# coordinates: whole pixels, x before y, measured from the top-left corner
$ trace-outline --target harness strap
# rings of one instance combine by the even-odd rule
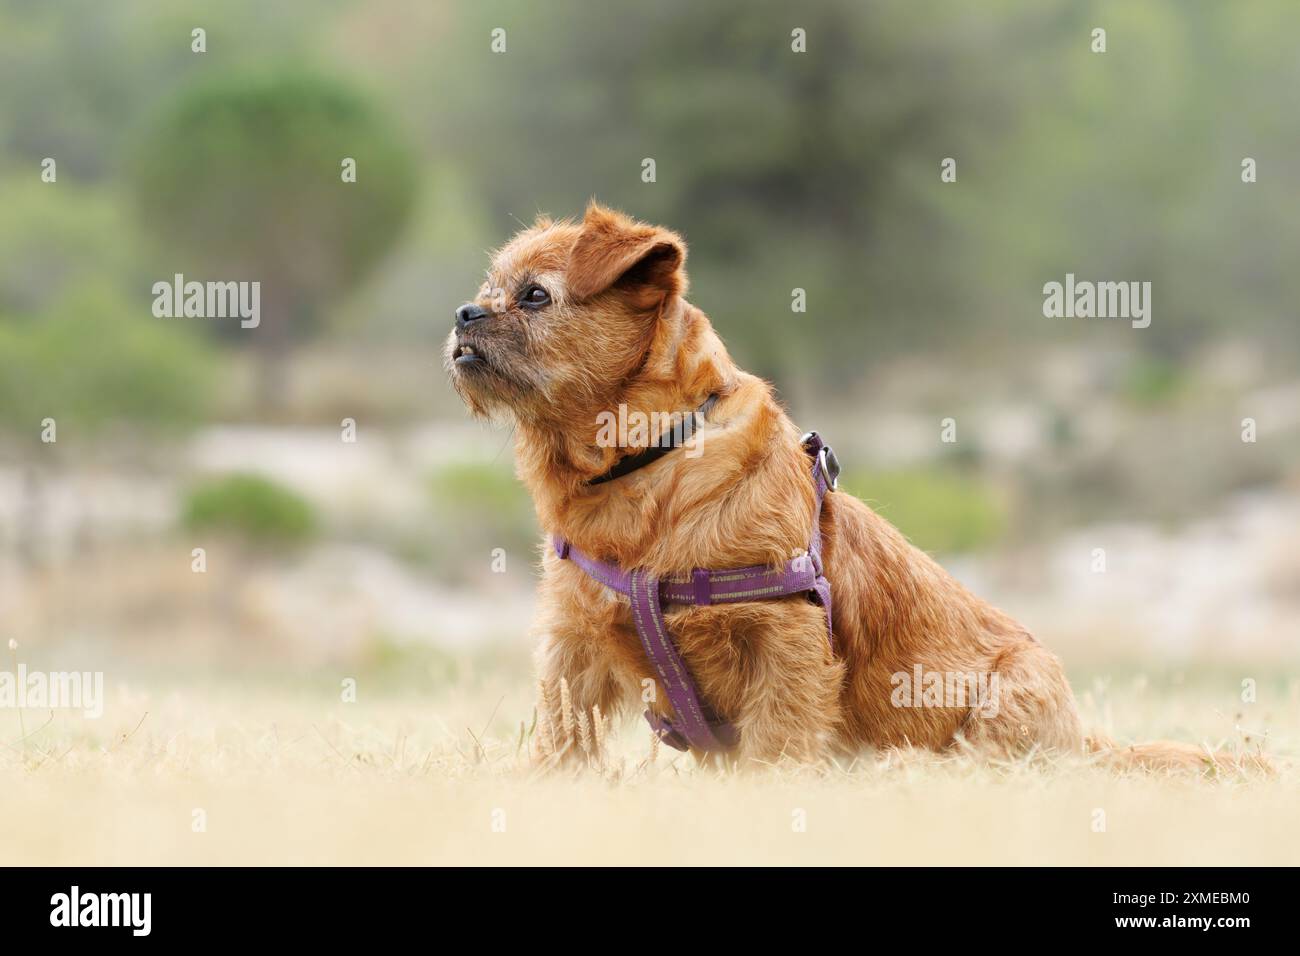
[[[813,476],[816,500],[813,525],[809,549],[816,576],[813,587],[817,602],[823,607],[826,617],[828,635],[833,643],[832,610],[830,585],[824,574],[822,555],[823,542],[820,524],[820,517],[825,494],[836,486],[839,470],[839,464],[833,451],[815,430],[803,436],[803,446],[813,459]]]
[[[644,717],[667,744],[683,751],[692,747],[709,752],[734,748],[739,736],[735,726],[717,716],[699,694],[685,661],[668,631],[663,614],[663,604],[702,605],[769,599],[804,593],[825,610],[828,639],[833,644],[830,585],[823,572],[820,518],[826,492],[834,488],[839,466],[831,450],[814,431],[803,437],[803,447],[812,458],[815,501],[813,526],[808,552],[775,569],[760,565],[721,571],[694,569],[688,574],[660,578],[637,568],[627,573],[617,565],[590,557],[557,534],[551,540],[559,558],[572,561],[594,580],[630,599],[633,622],[643,646],[664,687],[675,714],[673,722],[647,709]]]
[[[810,548],[809,554],[800,555],[776,569],[756,566],[720,571],[695,569],[688,575],[674,575],[657,579],[658,592],[663,604],[706,605],[714,603],[735,603],[816,591],[822,578],[818,572],[819,555],[815,558]],[[592,558],[558,535],[551,539],[558,557],[572,561],[595,580],[614,591],[632,597],[632,574],[611,563]]]
[[[664,620],[657,578],[640,570],[631,571],[631,604],[634,623],[643,645],[663,684],[676,716],[675,725],[647,710],[647,718],[665,740],[675,744],[683,742],[706,751],[728,750],[735,745],[739,736],[732,725],[719,719],[701,699],[688,669],[668,631]]]

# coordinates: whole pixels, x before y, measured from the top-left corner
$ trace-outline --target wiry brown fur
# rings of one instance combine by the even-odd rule
[[[769,385],[735,366],[704,313],[685,300],[685,243],[669,230],[640,223],[592,203],[581,223],[540,221],[499,250],[476,303],[495,313],[447,342],[448,367],[454,386],[474,413],[514,421],[519,474],[533,495],[542,529],[562,535],[588,554],[659,574],[784,562],[808,546],[814,507],[813,489],[798,430],[779,406]],[[1072,693],[1058,660],[1010,617],[971,594],[871,509],[845,493],[828,494],[822,516],[825,567],[833,592],[835,650],[828,647],[823,612],[801,596],[761,602],[667,609],[666,619],[703,696],[740,729],[739,760],[814,759],[838,750],[911,745],[939,750],[967,744],[987,754],[1103,750],[1117,763],[1199,765],[1206,756],[1193,748],[1159,744],[1125,750],[1084,742]],[[613,715],[641,705],[643,681],[654,676],[631,622],[628,603],[546,548],[537,622],[536,662],[544,689],[565,679],[576,709]],[[625,404],[630,413],[689,412],[717,394],[701,433],[702,455],[673,454],[615,481],[588,487],[587,480],[606,471],[627,449],[597,447],[598,415]],[[969,708],[895,707],[890,676],[918,665],[928,672],[998,673],[998,715],[987,719]],[[553,302],[535,313],[518,306],[516,296],[530,281],[544,285]],[[471,343],[488,364],[463,369],[450,361],[458,343]],[[661,694],[652,706],[672,714]]]

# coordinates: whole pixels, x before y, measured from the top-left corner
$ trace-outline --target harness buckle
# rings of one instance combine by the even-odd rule
[[[829,490],[833,491],[837,489],[840,465],[832,448],[828,445],[824,445],[818,455],[818,465]]]
[[[811,453],[816,447],[816,464],[824,479],[828,490],[833,491],[837,489],[838,477],[840,473],[840,465],[832,448],[821,438],[816,430],[804,433],[800,439],[800,446]]]

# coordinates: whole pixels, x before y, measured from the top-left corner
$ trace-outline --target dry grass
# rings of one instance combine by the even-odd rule
[[[741,776],[706,768],[668,748],[654,749],[644,727],[568,710],[561,728],[531,727],[531,690],[525,682],[490,674],[429,696],[381,692],[361,680],[359,703],[345,705],[325,692],[210,684],[119,688],[99,721],[27,711],[22,742],[16,713],[0,711],[0,864],[430,864],[575,863],[642,864],[768,863],[893,864],[1294,864],[1300,861],[1300,777],[1293,764],[1300,733],[1300,693],[1295,682],[1261,689],[1258,704],[1237,705],[1233,678],[1157,690],[1138,678],[1097,686],[1080,696],[1090,725],[1121,738],[1168,736],[1215,745],[1258,747],[1283,758],[1276,777],[1116,775],[1078,760],[988,766],[919,754],[867,755],[845,764],[809,769],[783,767]],[[583,755],[580,768],[540,773],[524,759],[529,733],[551,733],[553,749],[568,739]],[[195,832],[195,810],[203,811],[206,829]],[[1095,832],[1098,810],[1105,813],[1105,832]]]

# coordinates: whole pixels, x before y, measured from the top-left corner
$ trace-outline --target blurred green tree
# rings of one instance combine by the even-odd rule
[[[134,189],[146,226],[157,240],[176,250],[174,271],[191,279],[261,281],[261,323],[245,330],[235,322],[213,326],[254,344],[262,355],[259,396],[272,409],[282,401],[282,360],[295,341],[316,328],[327,305],[359,284],[396,241],[409,216],[416,186],[412,156],[386,117],[339,80],[293,69],[275,72],[231,75],[187,89],[169,106],[142,139],[132,166]],[[356,161],[355,181],[344,180],[346,160]]]

